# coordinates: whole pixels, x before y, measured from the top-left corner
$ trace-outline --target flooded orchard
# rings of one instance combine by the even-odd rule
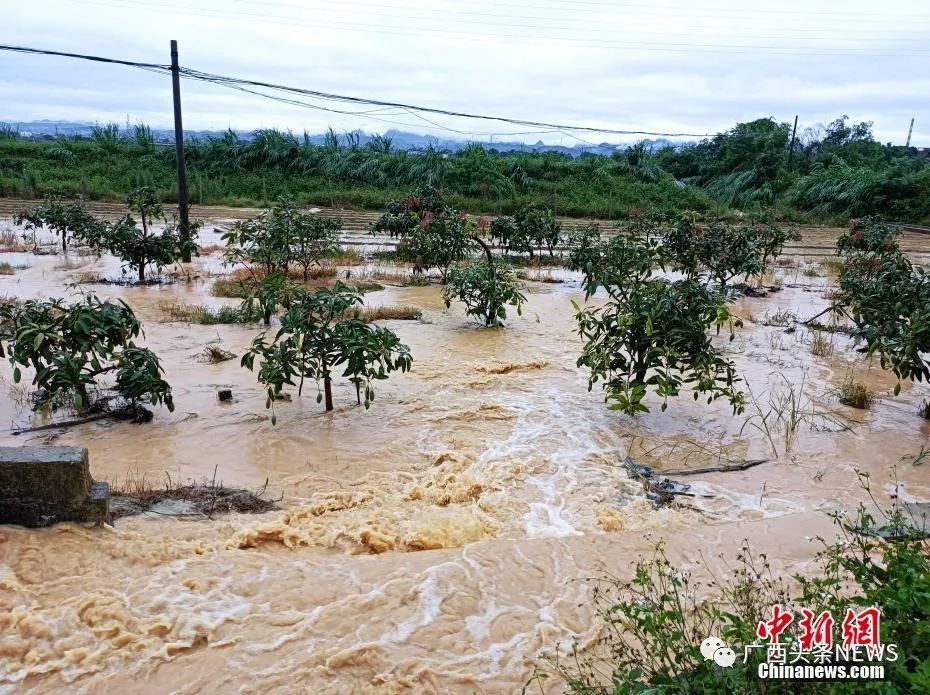
[[[745,323],[726,349],[745,381],[747,413],[734,416],[729,405],[678,398],[667,409],[631,418],[608,409],[597,386],[589,393],[587,372],[575,365],[581,349],[572,302],[584,302],[579,276],[562,270],[528,273],[522,316],[510,316],[505,330],[480,328],[455,303],[446,309],[439,286],[391,286],[365,294],[366,306],[415,306],[423,312],[419,321],[385,321],[411,349],[413,370],[380,383],[370,411],[358,406],[352,384],[336,379],[333,412],[323,412],[312,387],[274,404],[278,424],[272,426],[264,389],[236,359],[210,365],[199,358],[208,343],[241,356],[261,327],[257,324],[209,326],[166,321],[165,305],[239,303],[211,296],[212,283],[224,272],[217,250],[207,252],[163,285],[69,284],[96,277],[119,277],[119,261],[109,257],[12,252],[0,254],[17,271],[0,279],[0,293],[17,298],[71,296],[80,290],[127,301],[144,324],[144,344],[160,355],[178,407],[143,425],[103,420],[74,427],[13,434],[17,430],[46,423],[3,363],[3,445],[75,445],[89,448],[93,477],[111,482],[215,479],[278,499],[276,512],[200,517],[151,513],[119,519],[110,528],[63,524],[40,530],[0,528],[0,692],[237,692],[518,692],[547,653],[590,644],[599,636],[586,578],[604,573],[628,576],[637,557],[665,539],[671,556],[685,564],[734,556],[744,538],[778,567],[801,572],[819,548],[809,538],[834,534],[827,513],[869,500],[856,471],[870,474],[874,496],[930,500],[930,473],[913,461],[926,444],[930,423],[916,415],[928,388],[908,385],[893,398],[894,376],[864,361],[843,333],[813,333],[796,321],[825,310],[836,277],[820,261],[830,255],[838,230],[809,229],[784,254],[767,280],[778,291],[739,300],[732,309]],[[658,507],[623,465],[626,456],[662,472],[771,459],[747,470],[684,476],[694,494]],[[793,432],[766,432],[761,415],[790,393],[804,419]],[[879,394],[869,411],[839,405],[835,392],[851,374]],[[199,210],[202,246],[216,245],[230,210]],[[901,247],[920,261],[930,252],[930,237],[907,233]],[[373,269],[365,263],[345,269],[358,278]],[[344,241],[376,244],[359,232]],[[232,390],[232,401],[217,401],[220,389]],[[830,345],[811,351],[818,337]]]

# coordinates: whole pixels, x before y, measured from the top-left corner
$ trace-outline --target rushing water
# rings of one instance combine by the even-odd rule
[[[212,478],[282,496],[280,512],[196,521],[153,515],[119,520],[112,529],[63,524],[43,531],[0,526],[0,692],[448,692],[511,692],[522,687],[543,653],[597,637],[585,578],[604,571],[627,575],[636,557],[664,537],[682,563],[732,556],[746,537],[778,566],[802,569],[817,549],[805,537],[832,534],[825,511],[865,499],[854,470],[870,472],[880,494],[895,475],[901,494],[930,499],[929,474],[903,460],[925,444],[929,426],[915,415],[926,389],[906,388],[898,398],[883,397],[865,414],[838,406],[830,393],[851,370],[887,395],[894,380],[860,362],[840,335],[832,357],[812,358],[806,333],[748,322],[729,349],[759,399],[785,382],[804,385],[809,401],[859,421],[852,431],[842,431],[822,418],[816,431],[802,426],[789,452],[745,472],[689,477],[696,495],[656,510],[619,464],[626,455],[666,470],[775,455],[767,438],[724,405],[682,399],[634,422],[609,410],[574,364],[580,349],[570,300],[581,299],[577,279],[563,284],[530,283],[524,315],[511,317],[506,330],[484,330],[467,321],[460,307],[444,308],[437,286],[393,288],[367,295],[369,305],[412,304],[423,308],[423,321],[389,323],[414,353],[414,370],[380,383],[370,412],[356,406],[349,384],[336,385],[336,411],[324,414],[311,394],[276,404],[278,426],[271,426],[261,387],[235,360],[212,366],[195,359],[208,341],[241,355],[257,329],[252,326],[195,326],[161,321],[160,302],[230,302],[209,297],[209,274],[220,269],[215,256],[194,262],[195,280],[158,287],[84,286],[129,301],[145,324],[145,342],[161,356],[178,405],[175,414],[160,409],[150,425],[100,422],[66,430],[1,436],[6,445],[55,443],[87,446],[95,478],[113,481]],[[0,293],[21,296],[64,296],[68,280],[85,271],[119,274],[114,259],[18,254],[14,261],[31,267],[0,279]],[[783,292],[738,303],[734,311],[755,320],[787,308],[804,317],[820,310],[827,281],[787,268]],[[5,368],[0,414],[11,430],[34,421]],[[233,403],[217,402],[219,388],[233,389]],[[920,252],[930,246],[917,236],[907,242]]]

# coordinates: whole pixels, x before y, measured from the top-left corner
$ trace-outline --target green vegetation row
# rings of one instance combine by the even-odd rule
[[[457,152],[395,150],[389,138],[378,137],[362,146],[352,133],[341,139],[331,131],[322,145],[313,144],[308,137],[272,130],[257,131],[247,140],[230,131],[222,137],[188,141],[186,152],[191,200],[202,204],[261,205],[292,195],[299,203],[379,209],[411,188],[428,185],[444,189],[451,204],[470,213],[513,214],[530,203],[552,209],[557,215],[619,219],[636,207],[668,213],[775,209],[779,216],[797,220],[832,220],[874,214],[898,221],[917,222],[930,220],[930,164],[913,149],[879,144],[873,137],[869,123],[849,124],[844,116],[822,129],[806,133],[790,154],[790,126],[767,118],[741,124],[712,138],[677,149],[669,147],[654,150],[641,143],[608,156],[587,154],[575,159],[559,153],[498,152],[475,144]],[[12,130],[0,130],[0,196],[35,198],[50,192],[79,193],[90,199],[121,200],[133,189],[152,185],[163,200],[177,201],[174,149],[156,143],[148,127],[138,126],[129,138],[115,125],[95,129],[92,136],[42,140],[21,138]]]
[[[462,301],[467,314],[486,327],[504,327],[509,306],[519,314],[526,299],[515,271],[492,253],[484,237],[495,239],[510,255],[549,252],[564,242],[570,268],[582,273],[586,299],[602,290],[608,301],[598,306],[574,304],[579,333],[586,342],[576,365],[589,369],[589,388],[601,387],[610,408],[632,416],[648,412],[647,395],[660,397],[662,410],[685,390],[710,402],[723,397],[738,415],[746,406],[735,364],[712,340],[711,333],[726,330],[732,340],[740,320],[728,310],[739,286],[761,276],[795,232],[763,215],[736,223],[690,213],[676,217],[635,209],[618,226],[623,233],[604,236],[596,224],[564,233],[550,210],[529,205],[510,217],[471,219],[435,188],[426,187],[391,203],[371,231],[399,238],[397,254],[413,261],[413,273],[438,268],[445,305]],[[307,378],[315,381],[330,410],[332,367],[342,364],[368,406],[373,398],[372,381],[409,367],[409,353],[390,330],[367,326],[358,307],[363,304],[361,290],[336,281],[334,288],[308,291],[306,282],[336,249],[340,222],[302,211],[290,197],[253,219],[241,221],[225,234],[224,263],[243,266],[241,309],[200,316],[203,322],[226,320],[245,322],[261,318],[267,328],[283,310],[278,333],[270,344],[258,336],[242,364],[253,369],[256,355],[261,357],[259,379],[268,389],[268,408],[286,385],[302,387]],[[837,254],[844,257],[839,290],[827,312],[846,317],[852,325],[848,332],[863,352],[894,373],[900,382],[930,380],[930,279],[901,253],[897,240],[901,229],[874,216],[855,220],[837,243]],[[48,334],[49,321],[69,326],[76,308],[46,302],[26,310],[16,303],[3,307],[0,317],[0,346],[7,339],[12,365],[36,368],[34,384],[58,401],[74,390],[76,404],[88,404],[86,389],[98,375],[123,368],[100,365],[128,345],[126,331],[110,334],[98,353],[97,316],[77,316],[75,327],[83,342],[73,346]],[[186,243],[172,224],[159,234],[150,233],[150,222],[164,214],[151,187],[131,193],[128,207],[143,218],[141,230],[130,213],[111,224],[91,217],[80,200],[67,204],[55,197],[15,217],[34,229],[41,224],[56,231],[65,250],[69,236],[100,252],[106,249],[136,271],[141,284],[148,264],[158,268],[177,259]],[[142,385],[131,400],[169,401],[170,387],[160,381],[157,357],[136,372]],[[106,315],[125,310],[108,305],[96,307]],[[672,280],[656,271],[679,271],[682,279]]]

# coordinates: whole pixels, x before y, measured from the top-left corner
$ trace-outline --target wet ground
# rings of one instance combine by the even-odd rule
[[[44,530],[0,529],[0,692],[252,692],[512,692],[522,687],[542,653],[596,636],[585,578],[598,571],[628,574],[637,555],[666,538],[673,557],[687,563],[733,556],[745,537],[781,568],[802,571],[818,548],[808,537],[833,534],[826,513],[867,499],[855,471],[869,472],[876,497],[930,500],[930,469],[911,462],[927,443],[930,424],[916,414],[928,387],[907,385],[893,398],[894,378],[862,361],[842,333],[825,334],[833,353],[815,357],[809,330],[782,324],[788,313],[807,319],[826,307],[833,278],[817,261],[827,254],[838,230],[805,230],[775,273],[781,291],[735,304],[746,325],[727,347],[753,395],[745,415],[686,397],[634,420],[610,411],[575,364],[580,348],[570,301],[584,299],[576,276],[561,284],[527,282],[527,307],[502,330],[484,330],[465,317],[461,306],[444,307],[438,286],[386,288],[366,295],[369,306],[415,305],[423,310],[422,321],[385,321],[412,348],[414,370],[379,383],[371,411],[358,407],[350,384],[337,382],[334,412],[324,414],[312,392],[275,405],[277,426],[271,426],[262,387],[234,360],[211,366],[197,358],[208,342],[240,355],[261,326],[204,326],[165,322],[161,303],[237,303],[210,296],[211,283],[224,270],[216,252],[193,262],[179,282],[157,286],[82,285],[80,289],[127,300],[144,323],[146,344],[160,355],[175,393],[176,412],[159,411],[147,425],[107,422],[14,436],[12,430],[46,421],[30,412],[24,391],[1,365],[2,444],[71,444],[89,447],[94,477],[111,481],[212,478],[281,496],[282,511],[193,522],[155,514],[119,520],[112,529],[64,525]],[[14,253],[0,258],[26,267],[0,279],[0,293],[20,297],[69,295],[84,272],[119,278],[119,262],[109,258]],[[658,510],[620,465],[626,455],[663,471],[756,459],[773,459],[748,471],[689,476],[695,495]],[[804,419],[792,436],[764,431],[757,416],[792,389]],[[862,412],[838,404],[835,391],[850,374],[879,393],[873,408]],[[232,212],[221,209],[200,235],[204,244],[214,244]],[[903,245],[919,259],[930,250],[930,237],[908,234]],[[233,402],[219,403],[218,389],[232,389]],[[378,243],[352,234],[350,241]]]

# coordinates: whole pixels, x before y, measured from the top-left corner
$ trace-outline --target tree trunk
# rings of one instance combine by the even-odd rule
[[[145,282],[145,261],[141,261],[139,266],[138,275],[139,283],[141,284]]]
[[[265,309],[264,312],[263,317],[263,321],[265,326],[270,326],[271,310],[269,309]]]
[[[333,404],[331,384],[331,380],[329,376],[324,376],[324,387],[325,409],[327,411],[332,411],[334,407]]]
[[[62,234],[62,247],[63,253],[67,254],[67,231],[63,229]]]

